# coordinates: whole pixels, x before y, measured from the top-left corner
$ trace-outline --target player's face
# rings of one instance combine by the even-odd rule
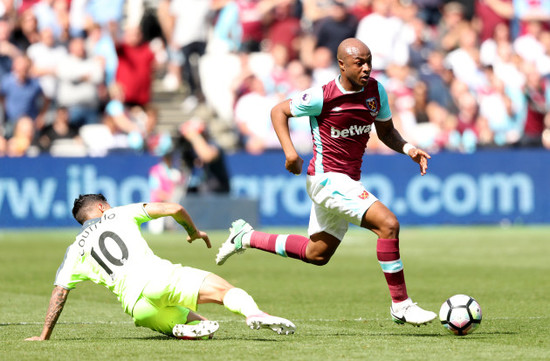
[[[370,50],[368,47],[349,47],[346,56],[343,61],[342,75],[346,77],[352,89],[349,89],[356,91],[360,90],[367,85],[372,68],[372,58]]]

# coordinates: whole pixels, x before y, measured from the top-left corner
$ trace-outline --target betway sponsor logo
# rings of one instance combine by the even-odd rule
[[[344,138],[346,137],[360,135],[365,134],[370,132],[371,130],[372,125],[368,124],[370,125],[353,125],[346,129],[342,129],[342,130],[331,127],[331,137],[336,138],[342,137]]]

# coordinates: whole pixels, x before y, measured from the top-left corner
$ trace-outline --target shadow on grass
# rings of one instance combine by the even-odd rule
[[[212,339],[206,340],[182,340],[174,337],[162,335],[153,335],[149,336],[121,337],[108,337],[110,336],[98,337],[94,336],[93,341],[103,341],[108,340],[116,342],[122,340],[128,341],[132,340],[137,341],[155,341],[178,342],[198,342],[233,341],[237,341],[276,342],[283,341],[290,338],[286,337],[281,337],[280,339],[276,339],[260,337],[244,337],[240,336],[238,337],[234,336],[232,337],[216,336]],[[55,341],[85,341],[87,342],[91,340],[89,337],[83,337],[61,338],[55,338]]]

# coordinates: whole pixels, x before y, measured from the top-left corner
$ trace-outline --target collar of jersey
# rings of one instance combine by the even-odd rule
[[[85,222],[82,226],[81,230],[80,230],[79,234],[87,228],[100,221],[101,217],[97,217],[99,218],[90,219],[86,221]]]
[[[336,79],[335,80],[336,85],[340,91],[344,94],[350,94],[362,92],[364,89],[364,87],[360,89],[362,90],[356,91],[348,91],[344,89],[340,82],[341,75],[338,75]]]

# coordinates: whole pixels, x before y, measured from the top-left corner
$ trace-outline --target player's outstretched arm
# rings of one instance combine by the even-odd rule
[[[41,335],[32,337],[26,339],[26,341],[38,341],[49,340],[54,328],[57,321],[62,311],[67,298],[70,291],[60,286],[55,286],[52,293],[43,328]]]
[[[211,243],[207,234],[199,230],[195,225],[191,217],[184,207],[177,203],[159,202],[153,202],[145,204],[145,209],[150,216],[154,219],[167,216],[170,216],[184,228],[188,234],[187,241],[190,243],[197,239],[203,239],[209,249],[211,247]]]
[[[406,154],[410,156],[412,160],[419,164],[421,175],[425,175],[428,167],[428,161],[431,157],[427,152],[412,146],[407,147],[407,149],[404,149],[405,144],[408,144],[402,137],[393,124],[391,119],[387,121],[379,121],[375,122],[376,129],[379,139],[391,149],[397,152]]]
[[[274,106],[271,112],[271,117],[272,123],[286,157],[285,164],[285,168],[291,173],[297,175],[301,174],[303,162],[303,159],[298,154],[291,139],[288,120],[292,115],[290,109],[290,100],[286,100]]]

